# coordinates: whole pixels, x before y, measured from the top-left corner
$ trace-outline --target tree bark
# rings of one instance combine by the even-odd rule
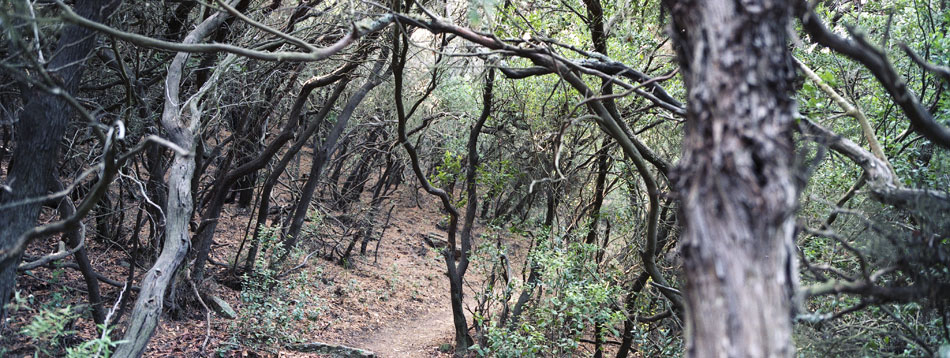
[[[69,96],[77,91],[83,72],[85,59],[89,57],[95,47],[96,36],[93,30],[74,25],[64,27],[53,56],[47,66],[52,77],[60,82],[55,89],[64,93],[44,92],[38,88],[25,95],[25,106],[20,115],[20,119],[15,125],[15,146],[5,183],[10,187],[10,192],[0,192],[0,204],[13,202],[45,195],[50,188],[59,163],[61,144],[73,111],[63,96]],[[14,206],[0,211],[0,249],[8,250],[22,234],[34,226],[43,202],[34,202],[27,204]],[[6,316],[4,308],[15,289],[16,269],[21,259],[22,252],[14,252],[5,259],[0,260],[0,321]],[[118,5],[120,0],[91,0],[77,3],[74,11],[88,18],[102,22]]]
[[[794,146],[792,142],[794,65],[787,47],[787,37],[791,7],[786,0],[736,1],[732,0],[682,1],[668,0],[664,2],[672,15],[674,39],[688,96],[687,115],[681,160],[674,174],[685,226],[682,249],[686,279],[686,307],[687,357],[791,357],[795,352],[791,339],[792,298],[797,282],[797,270],[793,254],[794,210],[798,194],[793,179]]]
[[[369,92],[385,80],[392,72],[388,71],[384,74],[381,74],[389,54],[384,50],[371,72],[370,77],[367,81],[348,101],[337,118],[337,122],[325,139],[319,150],[314,151],[310,174],[294,213],[284,234],[283,243],[285,249],[290,250],[296,245],[298,238],[318,181],[329,158],[336,149],[338,141],[349,120],[357,107]]]
[[[126,343],[119,345],[113,357],[117,358],[138,357],[142,355],[158,324],[162,311],[165,293],[172,282],[190,247],[189,224],[193,208],[192,180],[195,170],[195,145],[194,134],[198,127],[200,114],[190,110],[183,111],[189,116],[183,116],[179,96],[182,73],[189,57],[189,53],[179,52],[169,66],[165,83],[165,103],[161,123],[169,138],[176,145],[189,151],[188,154],[176,153],[170,168],[168,180],[169,193],[166,205],[166,235],[163,250],[153,266],[145,275],[123,339]],[[205,37],[228,17],[225,13],[219,12],[204,21],[185,37],[182,43],[189,44],[196,43]]]

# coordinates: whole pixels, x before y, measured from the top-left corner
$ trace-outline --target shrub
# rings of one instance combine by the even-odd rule
[[[261,252],[255,265],[259,269],[250,274],[245,274],[242,278],[242,290],[240,294],[241,309],[231,327],[233,338],[232,346],[242,344],[255,349],[268,349],[300,341],[306,332],[294,327],[293,323],[318,319],[323,307],[314,302],[311,285],[320,281],[311,280],[311,273],[306,270],[288,274],[282,274],[281,269],[294,266],[302,255],[299,251],[291,252],[282,260],[283,264],[276,263],[285,254],[275,228],[264,228],[259,236]]]

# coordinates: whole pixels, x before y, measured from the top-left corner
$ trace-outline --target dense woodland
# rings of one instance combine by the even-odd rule
[[[233,0],[229,1],[3,0],[0,39],[0,356],[138,357],[143,356],[317,356],[335,342],[322,336],[344,324],[341,311],[373,318],[388,301],[411,296],[403,306],[445,306],[446,334],[430,355],[493,357],[753,357],[950,356],[950,25],[947,0],[689,0],[433,1]],[[371,291],[353,273],[384,275],[389,286],[369,301],[334,301],[318,292],[342,297]],[[393,248],[421,248],[428,279],[419,284],[390,263],[416,256]],[[384,319],[403,327],[428,325],[400,310]],[[345,329],[370,332],[384,324],[378,320]]]

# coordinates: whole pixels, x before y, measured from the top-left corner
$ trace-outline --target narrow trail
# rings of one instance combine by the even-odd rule
[[[445,343],[453,343],[454,331],[451,309],[448,305],[444,307],[433,307],[427,312],[415,317],[404,320],[392,321],[376,330],[366,332],[361,336],[354,339],[350,342],[351,346],[375,352],[379,358],[423,358],[443,356],[449,356],[438,351],[438,345]]]

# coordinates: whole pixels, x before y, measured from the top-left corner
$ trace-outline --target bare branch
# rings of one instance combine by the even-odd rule
[[[852,141],[837,134],[805,118],[799,118],[799,131],[818,136],[824,144],[848,158],[864,169],[868,176],[867,181],[873,197],[879,201],[899,207],[906,207],[924,202],[944,208],[950,208],[950,196],[945,192],[928,189],[914,189],[895,186],[896,179],[885,163],[863,148]]]
[[[932,64],[922,58],[905,43],[901,43],[900,46],[910,58],[922,68],[927,71],[941,77],[945,82],[950,82],[950,67]]]
[[[182,43],[165,41],[133,33],[122,31],[111,27],[85,18],[77,14],[60,0],[56,0],[63,10],[63,17],[65,21],[95,30],[125,41],[141,46],[169,51],[193,53],[210,53],[225,52],[249,58],[267,61],[309,62],[324,60],[337,53],[364,35],[378,31],[386,27],[395,20],[394,16],[389,14],[383,15],[373,20],[367,19],[351,26],[350,31],[336,42],[324,48],[316,48],[308,44],[304,46],[309,52],[292,52],[282,51],[272,52],[255,50],[227,44],[211,43]],[[303,41],[253,21],[252,26],[266,28],[269,33],[282,33],[281,37],[300,46]],[[215,14],[216,17],[230,17],[234,13],[222,11]]]
[[[870,122],[862,110],[855,104],[850,103],[826,83],[809,67],[797,59],[793,59],[800,70],[836,103],[840,107],[844,110],[847,115],[857,120],[861,127],[866,140],[875,156],[886,164],[895,180],[897,180],[896,173],[883,151],[870,124]],[[895,182],[894,185],[899,185],[899,182]]]
[[[57,252],[50,254],[29,262],[21,263],[17,268],[18,271],[24,271],[33,269],[44,265],[50,262],[63,259],[71,255],[84,247],[85,239],[85,224],[79,223],[81,229],[81,233],[79,236],[80,242],[74,247],[66,251],[65,244],[61,243],[60,249]]]
[[[832,32],[823,24],[818,16],[812,9],[808,8],[805,1],[800,1],[799,6],[800,17],[804,29],[816,42],[863,64],[877,79],[910,120],[913,130],[925,136],[936,144],[946,148],[950,148],[950,129],[936,122],[931,113],[923,107],[916,95],[909,89],[906,83],[889,61],[885,53],[871,44],[861,35],[851,29],[852,39],[845,39]]]

